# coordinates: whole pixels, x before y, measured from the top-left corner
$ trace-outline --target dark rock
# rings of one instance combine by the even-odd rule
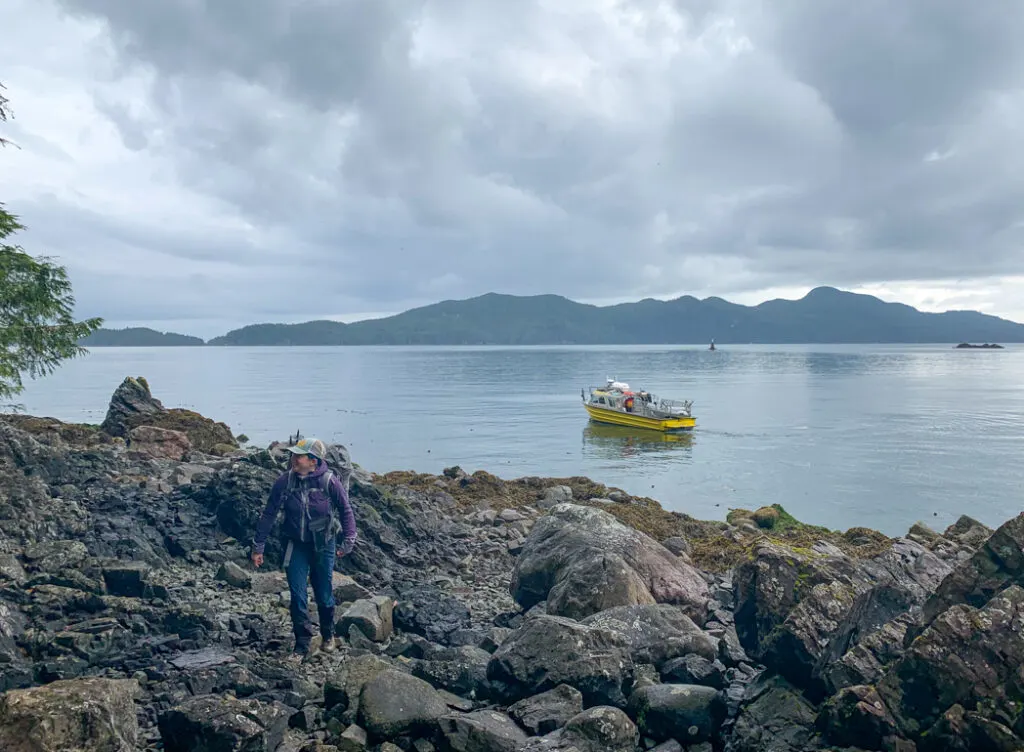
[[[1019,670],[1024,660],[1024,589],[1012,584],[980,609],[967,605],[953,606],[933,620],[931,624],[906,650],[903,656],[890,667],[877,685],[878,692],[892,714],[902,736],[916,739],[938,722],[942,714],[953,705],[980,710],[985,718],[1006,722],[1011,728],[1020,717],[1024,698],[1024,681]]]
[[[141,425],[131,429],[128,433],[128,445],[132,454],[155,459],[162,459],[180,461],[186,460],[192,450],[192,444],[187,434],[181,431],[167,429],[149,425]]]
[[[56,572],[76,567],[85,561],[88,556],[88,549],[81,541],[73,540],[50,540],[29,545],[25,548],[24,557],[28,563],[29,569],[33,571]]]
[[[725,752],[809,752],[820,748],[818,735],[815,729],[817,711],[802,695],[782,677],[774,676],[756,680],[748,687],[731,733],[724,747]]]
[[[961,515],[956,522],[944,531],[943,537],[973,549],[979,549],[993,533],[993,529],[966,515]]]
[[[852,560],[833,547],[822,545],[823,552],[798,553],[782,545],[767,542],[758,546],[752,559],[740,565],[735,572],[736,594],[735,627],[745,652],[808,691],[813,699],[825,699],[829,688],[823,676],[835,660],[856,646],[857,642],[884,625],[904,608],[920,604],[951,568],[932,553],[913,541],[898,539],[872,559]]]
[[[486,630],[484,634],[477,644],[477,646],[491,653],[498,649],[513,632],[511,628],[493,627]]]
[[[818,727],[823,730],[827,741],[840,746],[856,746],[871,749],[882,749],[883,739],[895,735],[896,731],[894,720],[874,687],[860,685],[846,688],[831,698],[823,707],[818,719]]]
[[[104,568],[102,574],[104,583],[108,593],[119,596],[140,598],[144,595],[146,584],[146,578],[150,570],[150,566],[143,562],[124,562],[116,565]]]
[[[361,693],[366,682],[383,672],[394,670],[394,666],[387,661],[372,655],[365,655],[352,658],[336,670],[329,673],[324,684],[324,698],[325,710],[330,711],[337,707],[339,713],[348,713],[349,723],[355,722],[359,706]]]
[[[461,696],[475,699],[487,697],[489,693],[487,669],[491,655],[482,649],[470,646],[465,646],[436,652],[427,660],[412,660],[412,674],[429,682],[435,687],[444,689]]]
[[[641,734],[657,741],[664,741],[672,738],[685,741],[688,745],[711,740],[726,717],[726,705],[718,691],[706,686],[677,684],[661,684],[642,687],[631,695],[627,712],[636,721]]]
[[[437,586],[427,585],[419,585],[401,589],[397,605],[393,612],[394,625],[401,630],[422,635],[432,642],[447,644],[452,633],[471,626],[471,618],[469,608],[461,601],[444,593]]]
[[[279,702],[268,703],[253,699],[240,700],[227,696],[212,695],[193,698],[159,714],[158,727],[166,752],[198,752],[202,750],[234,751],[253,750],[275,750],[280,744],[293,711]]]
[[[601,627],[584,625],[564,617],[542,615],[528,620],[490,658],[487,674],[495,689],[511,702],[566,684],[580,690],[587,705],[609,705],[624,708],[626,701],[623,688],[632,669],[628,644],[621,634]]]
[[[505,714],[492,710],[480,710],[471,713],[463,714],[449,714],[441,717],[438,722],[441,733],[449,749],[455,752],[518,752],[527,740],[527,735]]]
[[[519,701],[510,706],[508,712],[514,720],[534,735],[545,735],[563,727],[570,719],[583,711],[583,695],[576,689],[566,684],[562,684],[552,689]]]
[[[391,637],[393,629],[393,611],[394,601],[388,596],[378,596],[373,598],[357,600],[348,607],[338,621],[336,627],[339,634],[347,635],[351,626],[356,626],[366,637],[375,642],[384,642]]]
[[[232,562],[228,561],[223,563],[214,577],[218,580],[226,582],[234,587],[241,589],[250,589],[252,586],[251,574],[240,566]]]
[[[333,592],[336,602],[340,603],[351,602],[363,599],[370,599],[374,596],[369,590],[354,580],[353,578],[335,571],[333,574]]]
[[[319,725],[319,712],[317,708],[308,705],[299,709],[289,717],[288,727],[305,731],[311,731]]]
[[[667,661],[660,667],[662,679],[670,683],[701,685],[718,689],[724,689],[727,683],[726,678],[726,668],[719,660],[711,661],[697,654],[690,654]]]
[[[234,656],[216,646],[183,653],[171,659],[170,663],[179,669],[188,670],[206,668],[234,662]]]
[[[988,752],[1020,752],[1024,747],[1024,740],[1004,725],[977,712],[967,711],[958,703],[948,709],[917,745],[918,752],[974,752],[979,749]]]
[[[196,483],[185,491],[190,497],[215,515],[220,528],[227,534],[241,541],[251,540],[273,484],[278,477],[278,473],[247,462],[238,462]],[[267,542],[265,555],[267,568],[281,565],[284,549],[278,536],[271,535]]]
[[[900,657],[904,651],[904,640],[908,626],[915,622],[915,614],[905,613],[888,622],[866,636],[839,658],[831,663],[826,663],[820,666],[821,677],[830,693],[834,693],[845,687],[867,684],[874,684],[883,674],[885,667]]]

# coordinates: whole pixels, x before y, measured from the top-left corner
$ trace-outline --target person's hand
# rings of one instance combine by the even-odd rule
[[[346,555],[344,550],[340,548],[339,547],[336,551],[336,558],[341,558],[345,556]]]
[[[254,567],[258,569],[262,565],[264,558],[264,554],[254,553],[250,556]]]

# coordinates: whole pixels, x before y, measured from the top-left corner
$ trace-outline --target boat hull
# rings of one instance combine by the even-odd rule
[[[600,423],[646,429],[665,432],[672,432],[691,431],[695,426],[695,418],[683,416],[664,419],[658,419],[596,406],[589,404],[584,404],[585,409],[592,420]]]

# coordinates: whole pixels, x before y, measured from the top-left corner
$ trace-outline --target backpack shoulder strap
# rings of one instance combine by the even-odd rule
[[[326,495],[330,496],[330,482],[333,476],[332,470],[328,469],[320,476],[320,485],[321,489]]]

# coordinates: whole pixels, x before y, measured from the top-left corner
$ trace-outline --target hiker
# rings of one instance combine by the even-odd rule
[[[325,463],[326,445],[316,438],[305,438],[290,447],[290,470],[282,474],[273,486],[253,539],[251,559],[256,569],[262,565],[265,544],[280,509],[284,508],[283,534],[287,541],[284,562],[290,593],[290,611],[295,638],[294,655],[300,658],[309,652],[313,631],[308,611],[307,579],[311,580],[318,611],[322,651],[331,652],[338,647],[333,633],[335,604],[332,581],[335,558],[349,554],[353,549],[357,534],[354,515],[345,487]]]

